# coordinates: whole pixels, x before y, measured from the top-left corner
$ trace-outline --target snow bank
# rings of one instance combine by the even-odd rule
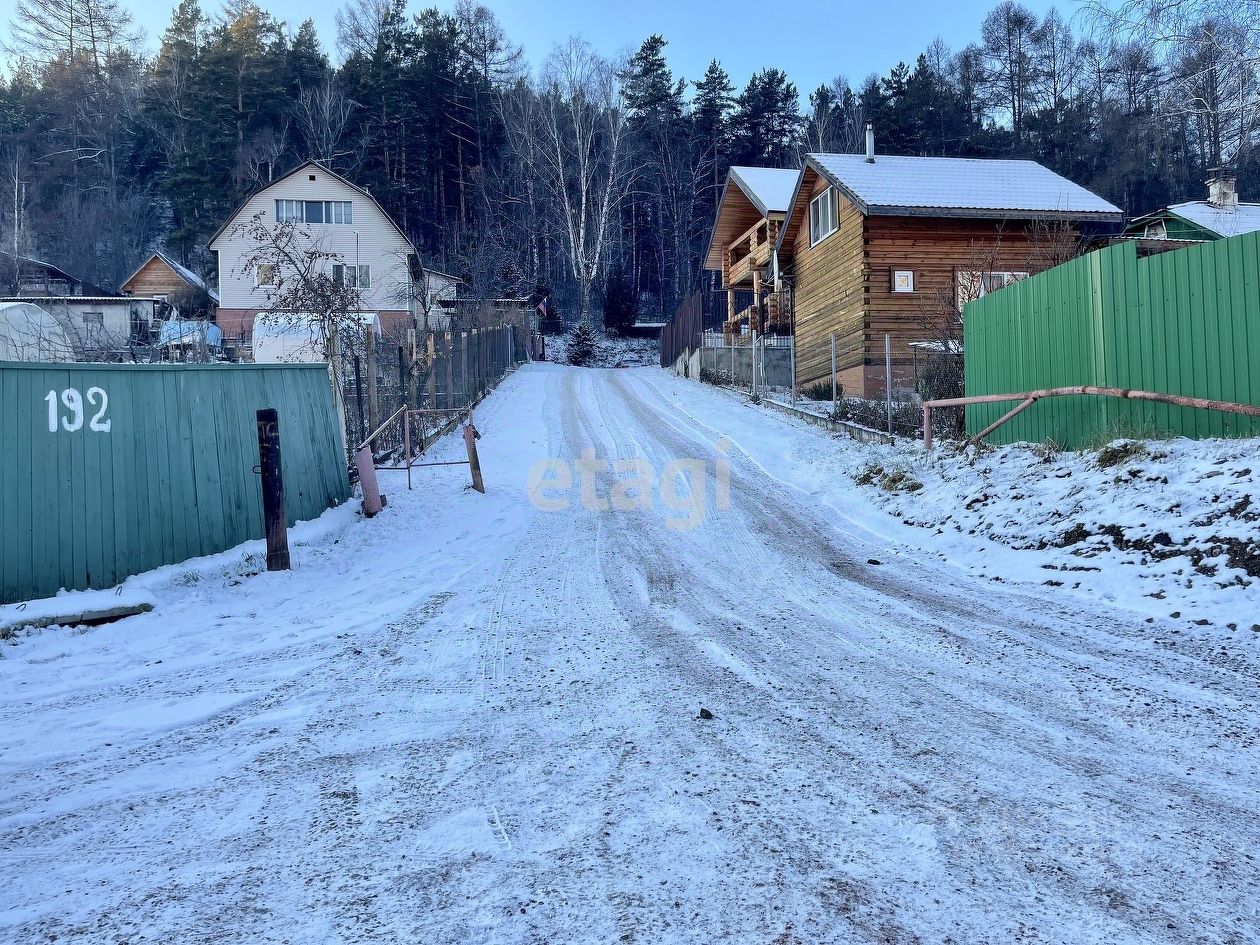
[[[71,615],[124,606],[156,605],[160,599],[174,589],[210,582],[233,584],[266,570],[266,540],[259,539],[246,542],[222,552],[160,567],[128,578],[114,588],[70,591],[64,590],[52,597],[0,606],[0,639],[15,636],[35,624],[46,624],[49,630],[61,629],[61,624],[46,622]],[[316,519],[295,524],[289,531],[290,553],[298,552],[305,547],[330,542],[340,532],[359,519],[359,500],[353,499],[339,506],[328,509]]]
[[[1115,441],[1095,451],[1060,452],[1028,444],[963,451],[949,445],[927,456],[917,443],[863,449],[863,468],[850,474],[874,503],[906,524],[927,530],[958,560],[979,557],[994,545],[1027,553],[973,566],[987,574],[1073,590],[1159,616],[1217,623],[1231,629],[1260,631],[1260,509],[1255,440],[1191,440],[1180,438],[1166,441]]]
[[[772,476],[828,505],[848,521],[941,558],[988,580],[1038,585],[1120,605],[1150,619],[1168,619],[1188,632],[1210,625],[1228,633],[1249,634],[1260,625],[1260,471],[1255,440],[1116,441],[1097,451],[1060,452],[1025,444],[965,451],[944,443],[927,455],[918,441],[901,440],[895,445],[858,442],[842,434],[831,434],[765,406],[754,406],[742,395],[681,379],[662,370],[652,382],[694,405],[696,415],[732,438]]]

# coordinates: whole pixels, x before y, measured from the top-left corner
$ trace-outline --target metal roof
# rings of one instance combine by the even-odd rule
[[[877,155],[871,164],[860,154],[815,153],[807,155],[807,160],[848,194],[865,214],[991,217],[1035,217],[1052,216],[1120,222],[1124,213],[1116,206],[1034,161]]]
[[[800,175],[800,170],[795,168],[789,169],[743,166],[732,166],[729,170],[729,176],[754,203],[764,216],[772,212],[786,212],[790,204],[797,181]]]
[[[264,185],[260,185],[243,200],[236,207],[210,238],[206,245],[213,250],[214,244],[234,220],[255,197],[287,179],[309,168],[313,167],[339,181],[365,197],[373,203],[414,254],[415,247],[402,229],[374,196],[365,188],[351,181],[320,162],[312,160],[308,160]]]
[[[1260,230],[1260,204],[1250,203],[1239,203],[1236,207],[1226,208],[1215,205],[1207,201],[1193,201],[1168,206],[1167,211],[1191,223],[1224,237],[1231,237]]]
[[[153,254],[189,284],[206,292],[217,305],[219,302],[219,293],[213,289],[197,274],[181,264],[163,251],[159,250]]]

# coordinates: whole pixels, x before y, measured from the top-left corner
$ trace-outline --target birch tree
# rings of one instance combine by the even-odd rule
[[[585,40],[574,38],[555,49],[544,66],[530,110],[533,114],[530,127],[540,137],[535,170],[559,214],[567,265],[578,292],[578,317],[583,323],[590,323],[592,291],[608,255],[619,208],[626,195],[633,172],[627,155],[626,124],[617,65],[597,54]]]

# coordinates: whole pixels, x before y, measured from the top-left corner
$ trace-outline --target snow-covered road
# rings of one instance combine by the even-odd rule
[[[983,582],[883,538],[785,479],[775,460],[821,435],[655,369],[595,371],[534,364],[510,377],[477,414],[489,495],[465,492],[459,466],[421,472],[414,493],[387,479],[388,510],[295,548],[291,574],[247,574],[238,554],[168,579],[156,612],[81,634],[52,629],[6,647],[0,666],[0,942],[776,943],[1240,943],[1260,940],[1260,778],[1256,668],[1220,650],[1071,597]],[[630,510],[593,507],[618,489],[616,468],[564,490],[558,465],[531,501],[528,472],[539,459],[579,460],[587,449],[657,477],[678,459],[704,462],[705,514],[695,527],[684,527],[686,493]]]

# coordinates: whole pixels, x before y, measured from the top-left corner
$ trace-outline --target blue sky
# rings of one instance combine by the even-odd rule
[[[955,50],[978,37],[980,22],[998,0],[880,0],[844,3],[821,0],[638,0],[611,4],[595,0],[487,0],[515,41],[522,44],[532,64],[537,64],[558,41],[578,32],[607,54],[635,47],[653,31],[666,36],[671,67],[687,78],[699,78],[711,57],[720,59],[739,86],[754,71],[769,65],[783,68],[805,95],[816,86],[842,74],[856,85],[870,72],[886,73],[900,58],[910,62],[939,35]],[[261,5],[294,28],[306,17],[313,16],[327,50],[334,51],[336,3],[313,4],[308,0],[261,0]],[[171,13],[171,0],[121,0],[149,35],[149,46],[155,47]],[[0,21],[6,33],[15,0],[0,0]],[[1039,15],[1054,5],[1048,0],[1022,0]],[[1064,16],[1070,16],[1076,7],[1071,2],[1058,4]],[[455,0],[437,0],[438,7],[450,10]],[[202,2],[207,13],[219,10],[216,2]],[[413,10],[433,4],[412,0]]]

